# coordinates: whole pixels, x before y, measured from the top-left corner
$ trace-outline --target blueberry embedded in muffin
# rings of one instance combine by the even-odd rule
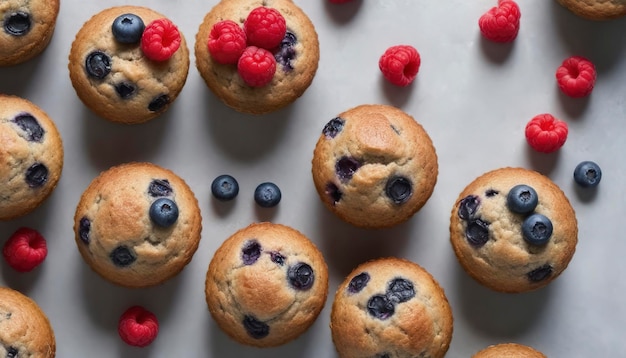
[[[577,240],[577,224],[574,211],[561,189],[546,177],[536,172],[520,168],[502,168],[483,174],[470,183],[459,196],[452,210],[450,228],[450,239],[457,258],[466,272],[480,283],[494,290],[505,292],[525,292],[545,286],[561,274],[566,268],[574,253]]]
[[[228,238],[217,250],[209,266],[206,279],[206,299],[210,313],[220,328],[232,338],[242,344],[260,347],[268,347],[282,345],[303,334],[314,322],[324,306],[327,295],[328,285],[327,267],[321,253],[306,236],[294,229],[284,225],[269,223],[256,223],[238,231]]]

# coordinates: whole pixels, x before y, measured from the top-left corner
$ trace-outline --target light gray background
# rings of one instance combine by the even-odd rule
[[[522,13],[520,34],[512,45],[494,44],[482,39],[476,22],[497,0],[401,0],[361,1],[335,6],[323,0],[296,0],[316,25],[321,46],[319,69],[311,87],[296,103],[273,114],[258,117],[240,114],[226,107],[209,92],[192,62],[186,85],[177,101],[164,115],[146,124],[133,126],[115,125],[93,115],[77,98],[68,78],[67,59],[73,37],[90,16],[109,6],[128,2],[63,0],[56,31],[49,48],[40,58],[12,68],[0,68],[0,92],[25,97],[44,109],[56,121],[65,143],[65,167],[54,195],[32,214],[0,225],[0,245],[20,226],[30,226],[42,232],[48,240],[49,254],[44,264],[29,274],[17,274],[2,261],[0,282],[34,297],[48,315],[55,330],[59,357],[335,357],[329,327],[330,308],[336,287],[355,266],[367,259],[390,255],[411,259],[429,270],[444,287],[455,317],[454,335],[447,357],[467,357],[490,344],[511,341],[534,346],[552,357],[625,357],[626,311],[623,296],[626,291],[623,226],[626,213],[623,178],[626,171],[624,152],[626,19],[600,23],[580,19],[550,0],[518,0]],[[560,185],[572,202],[579,220],[579,245],[569,268],[551,285],[534,293],[512,295],[495,293],[475,283],[460,269],[449,243],[448,226],[451,207],[461,190],[479,174],[504,166],[520,166],[541,171]],[[200,202],[203,218],[202,241],[191,263],[180,275],[159,287],[133,290],[110,285],[89,269],[76,250],[72,230],[74,210],[82,192],[100,171],[127,161],[149,161],[173,170],[189,183]],[[424,208],[408,222],[392,229],[367,231],[343,223],[324,208],[318,198],[309,172],[312,152],[323,125],[340,112],[365,102],[396,105],[415,117],[430,134],[438,151],[440,171],[434,194]],[[305,232],[323,251],[331,273],[328,302],[312,329],[295,341],[278,348],[261,350],[238,345],[221,332],[210,318],[204,298],[204,278],[211,256],[223,240],[240,228],[261,219],[286,224]],[[404,43],[414,45],[422,55],[422,64],[417,80],[409,88],[398,88],[385,83],[378,69],[378,59],[387,47]],[[598,79],[591,97],[570,100],[559,92],[553,75],[562,60],[571,55],[585,55],[597,65]],[[550,113],[568,122],[571,133],[563,149],[552,155],[538,154],[529,149],[523,136],[526,121],[540,113]],[[117,336],[116,326],[120,313],[138,303],[157,314],[162,326],[157,340],[146,349],[127,347]],[[192,49],[199,24],[217,0],[136,0],[134,4],[148,6],[167,15],[182,31]],[[597,160],[605,174],[597,191],[580,191],[571,180],[574,167],[582,160]],[[218,203],[211,199],[210,183],[218,174],[230,173],[239,180],[241,191],[233,203]],[[283,200],[276,209],[259,209],[251,198],[257,183],[275,181],[283,190]]]

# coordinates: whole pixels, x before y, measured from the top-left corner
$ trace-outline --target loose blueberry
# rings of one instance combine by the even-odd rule
[[[285,256],[277,252],[270,252],[270,257],[272,262],[276,263],[281,266],[283,266],[285,261]]]
[[[394,303],[385,296],[379,295],[375,295],[369,299],[367,305],[368,313],[377,319],[384,320],[392,316],[395,312]]]
[[[145,27],[145,25],[140,17],[134,14],[123,14],[115,19],[112,25],[112,32],[116,40],[121,43],[131,44],[140,42]]]
[[[337,186],[333,183],[329,183],[326,185],[326,189],[325,191],[326,195],[330,196],[332,200],[333,205],[337,204],[341,199],[342,197],[342,193]]]
[[[48,168],[44,165],[40,163],[36,163],[27,169],[25,176],[25,179],[28,185],[32,188],[39,187],[43,185],[47,182],[48,176]]]
[[[499,194],[499,191],[492,189],[488,189],[485,193],[486,196],[489,197],[493,197]]]
[[[341,132],[345,124],[344,120],[338,117],[336,117],[329,121],[324,127],[322,133],[327,137],[332,138],[336,137],[337,134]]]
[[[259,259],[261,252],[261,247],[259,243],[255,240],[250,240],[245,243],[242,249],[242,260],[245,265],[251,265],[255,263]]]
[[[100,51],[95,51],[90,53],[87,57],[85,61],[85,66],[88,76],[98,79],[103,79],[110,73],[111,69],[111,58],[106,54]]]
[[[257,204],[262,207],[267,208],[276,206],[280,202],[282,194],[279,188],[276,184],[270,182],[266,182],[258,185],[254,193],[254,199]]]
[[[366,286],[370,279],[370,275],[366,272],[363,272],[353,277],[349,283],[347,288],[348,292],[353,294],[359,292]]]
[[[7,350],[6,358],[17,358],[19,352],[17,348],[10,346]]]
[[[527,278],[532,282],[538,282],[542,281],[546,279],[553,273],[553,269],[551,265],[547,264],[538,268],[527,273]]]
[[[86,217],[82,217],[79,222],[79,235],[80,239],[86,244],[89,244],[90,240],[89,236],[91,224],[90,220]]]
[[[167,94],[163,94],[161,95],[156,97],[149,103],[148,108],[149,110],[153,112],[157,112],[163,109],[169,104],[170,100],[169,96]]]
[[[265,323],[258,320],[254,317],[247,314],[244,318],[242,323],[247,332],[252,338],[259,339],[266,337],[269,333],[270,327]]]
[[[538,203],[538,196],[535,190],[530,186],[521,184],[513,187],[509,192],[507,196],[507,207],[513,212],[521,214],[526,214],[532,212],[536,207]]]
[[[239,185],[236,179],[229,175],[224,174],[217,177],[213,180],[211,187],[211,192],[215,198],[221,201],[228,201],[234,199],[238,195],[239,189]]]
[[[27,133],[28,141],[35,142],[42,142],[43,137],[45,133],[44,129],[40,125],[35,117],[28,113],[24,113],[14,117],[13,122],[20,128]]]
[[[409,300],[415,296],[415,291],[413,283],[407,280],[399,278],[396,278],[390,282],[387,292],[387,296],[389,300],[396,303],[400,303],[405,302]]]
[[[489,223],[486,222],[480,219],[476,219],[469,222],[467,226],[465,234],[467,239],[470,244],[476,247],[482,247],[489,239]]]
[[[310,265],[301,262],[289,267],[288,273],[288,280],[292,287],[298,290],[307,290],[311,288],[314,282],[315,278],[314,272]]]
[[[477,210],[479,205],[479,198],[474,195],[470,195],[463,198],[460,202],[458,212],[458,216],[463,220],[470,220],[474,214]]]
[[[574,179],[576,183],[582,187],[587,188],[594,187],[598,185],[602,177],[602,172],[600,167],[595,162],[589,161],[583,161],[577,165],[574,171]]]
[[[177,220],[179,215],[179,210],[177,204],[172,200],[168,198],[159,198],[152,203],[149,210],[149,215],[152,222],[156,225],[162,227],[169,227],[173,225]]]
[[[136,254],[129,248],[125,246],[117,246],[110,254],[110,258],[114,265],[121,267],[126,267],[130,265],[136,261]]]
[[[385,192],[388,197],[396,204],[401,204],[405,202],[409,199],[412,194],[412,184],[410,180],[404,177],[396,176],[388,180],[385,188]]]
[[[25,12],[21,11],[16,12],[8,13],[4,20],[4,29],[7,34],[14,36],[21,36],[26,35],[29,31],[31,27],[31,20],[29,14]]]
[[[116,85],[115,84],[115,89],[119,97],[123,99],[128,99],[132,97],[136,92],[136,87],[132,84],[127,82],[123,82]]]
[[[553,225],[550,219],[543,215],[535,213],[525,219],[522,224],[522,233],[524,238],[529,244],[536,245],[542,245],[546,244],[549,240],[552,234],[553,230]]]
[[[335,169],[338,177],[343,181],[347,181],[351,179],[354,174],[360,167],[361,163],[355,159],[351,157],[342,157],[336,162]]]
[[[149,195],[153,197],[160,197],[169,196],[172,194],[173,190],[168,180],[166,179],[153,179],[150,184],[148,190]]]
[[[274,54],[275,59],[278,63],[282,65],[284,70],[287,71],[293,70],[292,60],[294,60],[296,56],[296,52],[293,46],[296,44],[297,40],[296,36],[291,32],[287,31],[277,50]]]

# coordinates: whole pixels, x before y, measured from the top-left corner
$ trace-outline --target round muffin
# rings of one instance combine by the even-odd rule
[[[461,265],[469,275],[482,284],[496,291],[513,293],[530,291],[545,286],[561,274],[566,268],[574,253],[577,242],[577,222],[574,210],[562,190],[547,177],[537,172],[521,168],[501,168],[486,173],[477,178],[461,192],[452,210],[450,228],[450,240],[455,253]],[[522,210],[514,203],[526,200],[529,204]]]
[[[48,45],[53,35],[60,6],[59,0],[32,0],[28,1],[18,0],[5,0],[0,3],[0,23],[3,27],[0,31],[0,66],[10,66],[25,62],[43,52]]]
[[[56,346],[54,332],[47,317],[34,300],[15,290],[5,287],[0,287],[0,357],[14,358],[27,357],[50,358],[55,357],[56,351]]]
[[[304,12],[292,0],[222,0],[205,16],[196,36],[195,48],[196,66],[210,90],[228,106],[240,112],[254,114],[263,114],[275,111],[292,103],[302,95],[312,82],[318,67],[319,57],[319,46],[318,37],[313,24]],[[214,25],[225,20],[231,20],[242,26],[251,11],[259,7],[269,7],[277,10],[285,19],[287,32],[281,44],[276,48],[271,50],[276,60],[276,71],[270,83],[260,87],[251,87],[240,77],[236,64],[222,64],[215,61],[208,48],[209,36]]]
[[[175,30],[175,26],[169,22],[172,27],[163,38],[161,44],[165,46],[176,41],[171,38],[178,32],[180,39],[180,46],[169,58],[154,60],[147,57],[140,44],[142,35],[141,26],[148,27],[154,20],[167,19],[163,15],[145,7],[129,6],[120,6],[106,9],[95,15],[82,26],[72,44],[69,56],[69,70],[71,82],[78,96],[86,106],[98,115],[113,122],[132,124],[142,123],[154,118],[166,111],[180,93],[186,81],[189,68],[189,52],[182,32]],[[134,24],[140,29],[131,35],[114,35],[114,22],[120,15],[136,15],[139,19],[127,16],[123,21]],[[158,34],[149,37],[158,39],[162,35]]]
[[[473,355],[472,358],[546,358],[546,356],[540,352],[530,347],[518,344],[512,343],[502,343],[504,344],[493,345],[486,348]]]
[[[407,220],[420,210],[430,197],[436,184],[438,172],[437,156],[432,141],[421,125],[408,114],[397,108],[385,105],[361,105],[342,113],[325,125],[315,148],[312,163],[312,173],[315,186],[322,201],[329,209],[345,221],[354,225],[367,228],[377,228],[390,227]]]
[[[62,171],[64,157],[63,144],[59,133],[54,123],[42,109],[27,100],[13,96],[0,95],[0,162],[0,220],[9,220],[27,214],[39,206],[52,192],[56,187]]]
[[[325,305],[328,289],[328,277],[327,266],[321,253],[305,235],[294,229],[284,225],[265,222],[252,224],[245,228],[239,230],[222,243],[210,262],[206,278],[206,299],[210,313],[221,329],[236,341],[242,344],[259,347],[269,347],[282,345],[300,336],[312,325]]]
[[[337,290],[332,307],[330,327],[334,344],[341,358],[365,358],[378,357],[383,358],[436,357],[444,357],[449,348],[453,330],[453,320],[451,308],[443,291],[431,274],[415,263],[402,259],[390,257],[373,260],[362,264],[352,271]]]
[[[592,20],[607,20],[621,17],[626,15],[626,0],[556,0],[562,5],[577,15]]]
[[[110,168],[94,179],[82,195],[76,209],[74,221],[75,240],[82,257],[93,270],[109,281],[125,287],[146,287],[159,284],[178,274],[191,260],[199,244],[201,229],[201,215],[197,200],[188,185],[172,171],[150,163],[127,163]]]

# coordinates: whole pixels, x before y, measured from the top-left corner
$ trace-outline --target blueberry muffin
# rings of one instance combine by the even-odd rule
[[[201,215],[197,200],[188,185],[172,171],[150,163],[127,163],[110,168],[94,179],[82,195],[76,209],[74,221],[75,240],[81,255],[88,265],[104,278],[116,284],[127,287],[145,287],[159,284],[178,274],[191,260],[198,246],[201,232]]]
[[[0,95],[0,162],[0,216],[0,220],[9,220],[27,214],[39,206],[52,192],[56,187],[61,175],[64,157],[63,144],[59,133],[54,123],[43,110],[27,100],[13,96]]]
[[[377,259],[360,265],[350,273],[337,290],[332,307],[330,327],[334,344],[341,358],[378,358],[444,357],[449,347],[453,330],[453,320],[451,308],[443,291],[434,278],[424,269],[415,263],[402,259],[389,257]]]
[[[284,225],[265,222],[256,223],[239,230],[222,243],[214,255],[210,263],[206,278],[206,299],[210,313],[221,329],[236,341],[242,344],[259,347],[268,347],[281,345],[290,341],[304,333],[314,322],[325,304],[328,288],[328,277],[327,266],[321,253],[307,237],[295,229]]]
[[[347,222],[360,227],[373,228],[391,227],[407,220],[423,207],[432,194],[437,180],[438,170],[437,156],[432,141],[422,126],[406,113],[395,107],[384,105],[361,105],[340,114],[325,125],[316,145],[312,162],[312,173],[315,186],[322,201],[328,209]]]
[[[486,348],[473,355],[472,358],[546,358],[546,356],[540,352],[530,347],[518,344],[512,343],[505,343],[503,344],[493,345]]]
[[[196,36],[195,48],[196,66],[210,90],[228,106],[242,113],[263,114],[275,111],[292,103],[302,95],[312,82],[318,67],[319,57],[319,46],[318,37],[313,24],[306,14],[291,0],[222,0],[205,16]],[[217,62],[209,50],[208,44],[213,27],[218,23],[225,20],[233,21],[242,28],[251,11],[259,7],[275,8],[284,18],[286,25],[286,31],[283,39],[278,46],[269,50],[275,58],[275,72],[269,83],[260,87],[248,85],[240,76],[236,64]]]
[[[84,24],[77,34],[72,44],[69,56],[69,69],[71,82],[78,96],[84,104],[99,116],[114,122],[133,124],[145,122],[163,113],[174,101],[181,91],[186,81],[189,68],[189,53],[183,34],[163,15],[145,7],[129,6],[120,6],[107,9],[95,15]]]
[[[0,357],[15,358],[27,357],[48,358],[55,358],[56,346],[54,332],[47,317],[35,301],[21,293],[12,289],[5,287],[0,287]]]
[[[567,198],[560,188],[547,177],[537,172],[521,168],[501,168],[484,174],[477,178],[462,191],[455,203],[451,213],[450,234],[451,243],[459,262],[468,274],[482,284],[496,291],[515,293],[530,291],[545,286],[561,274],[567,267],[574,254],[577,241],[577,220],[574,211]]]
[[[59,0],[5,0],[0,2],[0,66],[7,66],[19,64],[35,57],[46,49],[53,35],[60,6]]]
[[[626,15],[626,0],[556,0],[562,5],[577,15],[592,20],[607,20],[621,17]]]

